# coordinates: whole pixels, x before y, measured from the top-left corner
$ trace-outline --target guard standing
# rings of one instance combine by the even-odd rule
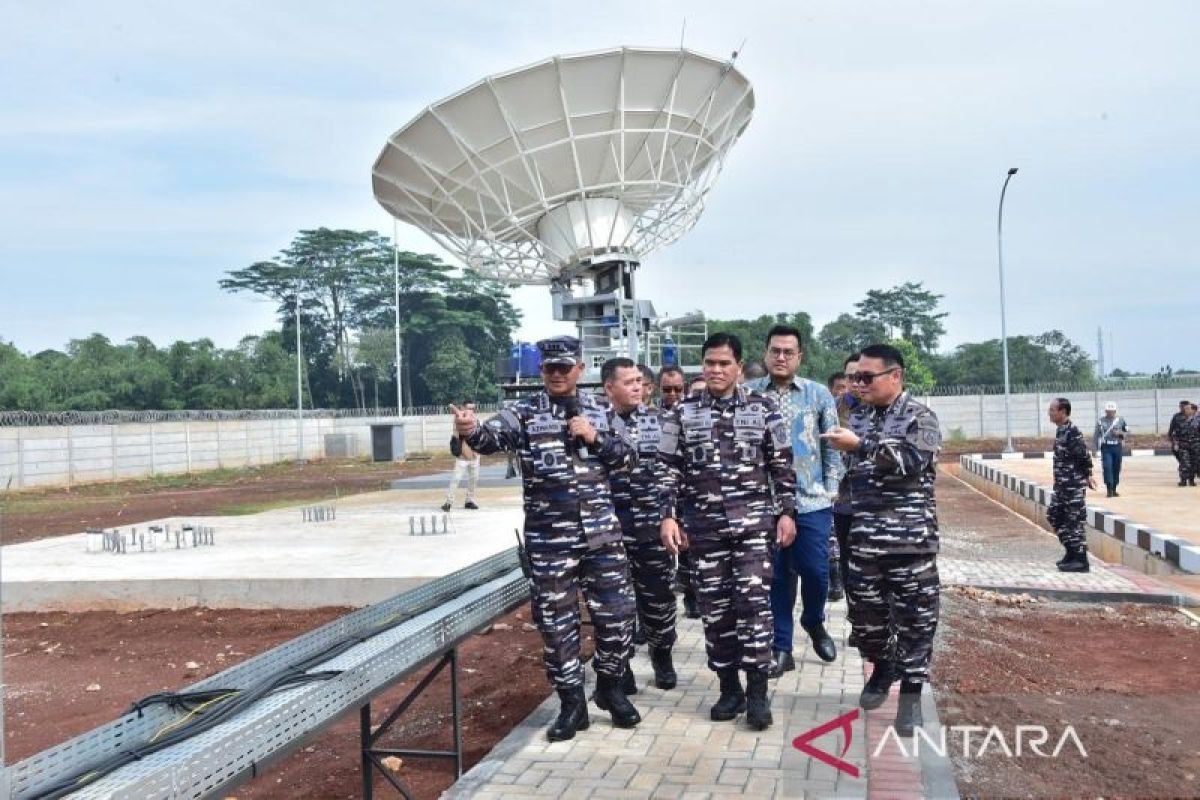
[[[1195,403],[1189,403],[1177,437],[1180,461],[1180,485],[1196,486],[1196,478],[1200,473],[1200,413]]]
[[[850,426],[824,435],[835,447],[850,454],[848,473],[853,520],[848,536],[849,561],[846,587],[852,627],[851,642],[874,666],[858,704],[867,710],[882,706],[895,679],[902,681],[895,728],[898,735],[909,736],[924,723],[919,703],[922,687],[929,679],[929,666],[939,614],[940,584],[936,563],[939,543],[934,484],[941,434],[936,414],[906,393],[903,383],[904,356],[891,345],[876,345],[862,349],[851,381],[860,387],[861,404],[851,415]]]
[[[1189,429],[1194,423],[1194,406],[1187,399],[1179,402],[1179,411],[1171,418],[1168,435],[1172,451],[1178,463],[1179,486],[1195,485],[1195,476],[1198,465],[1193,463],[1192,454],[1192,433]]]
[[[709,667],[719,675],[721,695],[709,714],[714,721],[732,720],[744,709],[749,727],[761,731],[773,723],[767,691],[773,633],[769,589],[772,578],[772,549],[790,545],[795,537],[795,478],[788,429],[771,400],[737,385],[743,346],[734,334],[713,333],[702,345],[705,387],[698,395],[683,399],[665,418],[659,447],[662,487],[662,540],[672,553],[691,547],[697,571],[697,596],[702,614]],[[743,689],[738,671],[747,672],[747,686]]]
[[[661,407],[668,412],[682,399],[686,391],[686,379],[683,371],[678,365],[667,365],[660,370],[658,378],[658,393],[661,399]],[[690,550],[685,549],[678,554],[676,580],[678,588],[682,592],[684,611],[684,616],[690,619],[699,619],[700,615],[695,594]]]
[[[636,598],[640,625],[645,634],[657,687],[666,690],[675,688],[677,678],[672,659],[672,649],[676,640],[676,599],[671,587],[674,571],[674,557],[661,542],[657,456],[664,413],[663,409],[647,408],[641,401],[643,385],[637,366],[629,358],[613,358],[602,366],[601,379],[607,396],[614,410],[623,422],[638,450],[638,464],[631,470],[611,473],[610,484],[614,503],[621,527]],[[630,669],[625,678],[626,695],[636,692],[636,682]]]
[[[1107,490],[1107,497],[1118,497],[1117,488],[1120,476],[1124,442],[1128,434],[1128,427],[1124,418],[1117,415],[1117,406],[1115,402],[1108,402],[1105,406],[1105,416],[1098,420],[1093,435],[1095,450],[1101,455],[1103,475]]]
[[[631,652],[634,600],[629,586],[627,561],[608,481],[612,473],[636,465],[636,453],[620,420],[604,402],[575,390],[583,368],[580,344],[574,337],[562,336],[538,342],[544,390],[515,403],[481,425],[472,411],[454,408],[456,430],[476,452],[486,455],[505,449],[519,454],[523,479],[526,545],[533,579],[532,616],[543,638],[546,671],[562,702],[559,716],[546,734],[551,741],[570,739],[589,726],[580,653],[580,621],[578,597],[581,588],[595,629],[596,704],[611,714],[614,726],[628,728],[640,723],[640,716],[623,692],[621,683]]]
[[[1068,398],[1058,398],[1050,402],[1047,414],[1056,427],[1053,463],[1054,488],[1047,516],[1066,552],[1064,558],[1057,562],[1058,570],[1066,572],[1088,572],[1090,568],[1088,562],[1086,537],[1084,529],[1086,522],[1086,488],[1095,488],[1092,459],[1082,434],[1070,419],[1072,407]]]

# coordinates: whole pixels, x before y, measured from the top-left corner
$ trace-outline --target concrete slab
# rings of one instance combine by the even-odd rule
[[[1200,546],[1200,487],[1179,487],[1175,458],[1163,456],[1126,458],[1122,461],[1121,480],[1118,489],[1120,497],[1106,499],[1099,461],[1095,465],[1095,474],[1100,490],[1088,492],[1088,505],[1100,507],[1145,526],[1186,539]],[[1047,459],[1004,461],[1003,471],[1048,487],[1053,484],[1052,461]]]
[[[515,545],[513,529],[522,523],[521,499],[516,487],[479,491],[480,511],[451,510],[449,534],[409,536],[409,515],[436,515],[440,521],[444,490],[415,489],[358,495],[338,500],[335,521],[304,522],[300,506],[243,516],[170,518],[137,524],[143,534],[151,524],[176,528],[185,523],[210,526],[215,530],[215,546],[177,549],[172,542],[153,552],[87,553],[84,533],[2,547],[4,611],[166,608],[194,606],[253,608],[305,608],[334,605],[361,606],[384,599]]]

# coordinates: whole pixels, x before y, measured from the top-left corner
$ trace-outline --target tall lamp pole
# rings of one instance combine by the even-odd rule
[[[403,416],[402,397],[401,358],[400,300],[399,267],[399,254],[397,237],[398,233],[398,221],[393,217],[393,255],[394,289],[394,337],[396,372],[396,388],[397,416]]]
[[[303,392],[302,367],[301,312],[300,308],[301,300],[301,282],[298,274],[296,279],[295,290],[295,312],[297,365],[297,452],[296,459],[297,463],[303,462]]]
[[[1008,170],[1000,195],[998,214],[997,233],[1002,339],[1002,349],[1004,388],[1004,402],[1006,441],[1005,452],[1011,453],[1015,451],[1012,436],[1010,402],[1010,379],[1008,346],[1006,324],[1005,293],[1004,273],[1002,247],[1002,230],[1004,199],[1008,184],[1012,177],[1018,172],[1018,168],[1014,167]]]

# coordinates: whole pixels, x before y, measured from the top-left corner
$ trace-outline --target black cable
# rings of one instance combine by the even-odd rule
[[[179,693],[167,692],[150,695],[132,704],[128,713],[137,712],[140,717],[145,708],[159,703],[197,715],[179,725],[178,729],[161,738],[156,738],[166,727],[145,743],[103,759],[99,763],[33,795],[31,800],[54,800],[76,791],[125,766],[158,751],[171,747],[221,724],[274,692],[300,684],[329,679],[341,673],[338,669],[311,673],[307,670],[343,654],[356,646],[445,602],[428,602],[414,611],[395,615],[376,625],[369,634],[344,637],[304,660],[279,670],[246,689],[211,689]],[[202,704],[220,701],[210,709],[199,710]],[[223,695],[229,699],[220,700]]]

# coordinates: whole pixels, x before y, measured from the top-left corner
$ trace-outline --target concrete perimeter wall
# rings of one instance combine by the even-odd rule
[[[396,417],[375,418],[313,418],[304,420],[299,438],[296,420],[281,419],[162,422],[104,425],[0,427],[0,488],[54,487],[161,475],[180,474],[223,468],[239,468],[293,460],[299,452],[304,459],[324,458],[326,434],[347,434],[351,437],[349,454],[367,458],[371,454],[371,425],[399,423]],[[422,426],[405,426],[408,452],[419,450]],[[432,430],[425,434],[432,443]]]
[[[297,428],[295,420],[283,418],[252,420],[182,421],[97,425],[0,427],[0,489],[61,486],[226,468],[238,468],[286,461],[297,458]],[[431,416],[340,418],[307,418],[303,424],[302,458],[323,458],[325,434],[350,434],[352,456],[371,457],[371,424],[405,424],[405,449],[407,454],[447,452],[453,425],[448,414]],[[1106,402],[1115,401],[1134,433],[1165,433],[1180,399],[1200,400],[1200,385],[1189,388],[1073,393],[1074,418],[1088,436]],[[1002,394],[919,397],[936,412],[945,436],[961,433],[966,439],[1005,436],[1004,401]],[[1044,411],[1053,393],[1031,393],[1011,395],[1013,436],[1051,436],[1053,431]]]
[[[1171,417],[1178,411],[1178,401],[1185,399],[1200,403],[1200,385],[1193,387],[1175,387],[1159,389],[1062,393],[1072,402],[1074,420],[1089,439],[1097,418],[1102,415],[1105,403],[1115,402],[1133,434],[1166,434]],[[978,395],[917,397],[937,414],[945,437],[959,431],[966,439],[1005,437],[1004,395]],[[1023,393],[1010,395],[1012,435],[1024,437],[1048,437],[1053,435],[1053,427],[1046,415],[1047,405],[1058,393]]]

